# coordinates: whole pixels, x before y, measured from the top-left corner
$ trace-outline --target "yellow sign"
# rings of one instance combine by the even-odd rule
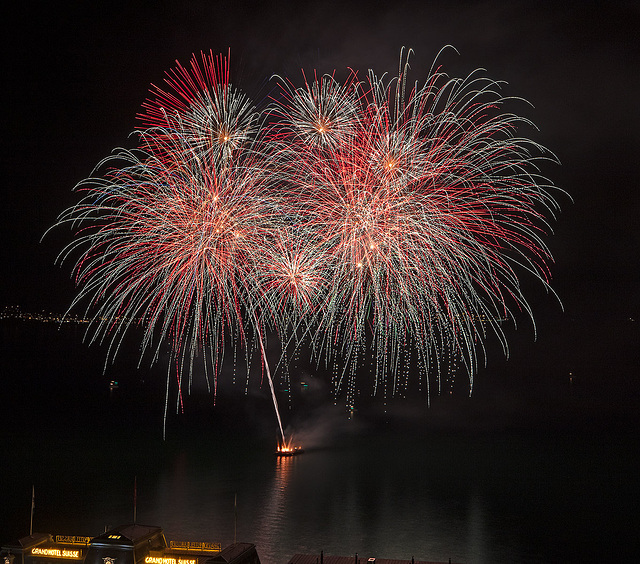
[[[145,559],[145,564],[196,564],[196,559],[175,558],[167,557],[159,557],[147,556]]]
[[[36,547],[32,549],[31,554],[35,556],[44,556],[60,558],[77,559],[81,558],[81,552],[78,550],[65,549],[53,548],[44,548]]]
[[[79,536],[68,536],[58,535],[54,538],[56,539],[56,543],[63,544],[85,545],[89,545],[93,537]]]
[[[201,542],[170,541],[170,548],[174,550],[189,550],[207,552],[221,552],[221,543]]]

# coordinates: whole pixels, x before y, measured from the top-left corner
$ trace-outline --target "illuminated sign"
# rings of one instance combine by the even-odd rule
[[[174,550],[188,550],[208,552],[221,552],[221,543],[201,542],[192,542],[174,541],[170,541],[170,548]]]
[[[178,558],[164,557],[159,557],[147,556],[145,559],[145,564],[196,564],[197,560],[195,559]]]
[[[79,536],[68,536],[58,535],[55,537],[56,543],[63,544],[72,544],[89,545],[93,537]]]
[[[53,548],[44,548],[36,547],[32,549],[31,554],[35,556],[44,556],[60,558],[77,559],[82,558],[80,550],[65,549]]]

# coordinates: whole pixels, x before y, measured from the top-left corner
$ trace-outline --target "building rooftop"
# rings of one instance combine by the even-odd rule
[[[295,554],[288,562],[288,564],[453,564],[449,558],[448,563],[440,562],[416,560],[412,559],[390,559],[384,558],[362,557],[357,555],[351,556],[337,556],[314,554]]]
[[[128,544],[132,546],[150,538],[157,536],[161,536],[163,531],[161,527],[135,524],[127,524],[115,527],[98,536],[93,538],[93,543],[108,544],[117,544],[119,545]]]
[[[256,551],[255,545],[250,543],[235,543],[225,548],[220,552],[207,560],[207,564],[224,564],[243,561],[247,560],[251,553]]]
[[[16,541],[3,545],[2,549],[14,552],[39,545],[46,542],[52,542],[52,538],[50,534],[40,533],[33,533],[32,535],[24,537]]]

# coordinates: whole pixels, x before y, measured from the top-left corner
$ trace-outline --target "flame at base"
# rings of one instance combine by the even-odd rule
[[[305,452],[301,446],[292,446],[291,444],[293,439],[292,438],[287,442],[283,442],[282,444],[278,443],[276,452],[274,453],[278,456],[293,456]]]

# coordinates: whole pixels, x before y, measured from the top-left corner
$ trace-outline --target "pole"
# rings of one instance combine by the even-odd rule
[[[32,485],[32,498],[31,502],[30,523],[30,536],[32,536],[33,530],[33,518],[35,502],[35,494],[34,485]]]
[[[236,544],[237,540],[237,491],[234,496],[234,544]]]
[[[137,476],[135,476],[134,479],[134,501],[133,522],[135,526],[137,519]]]

